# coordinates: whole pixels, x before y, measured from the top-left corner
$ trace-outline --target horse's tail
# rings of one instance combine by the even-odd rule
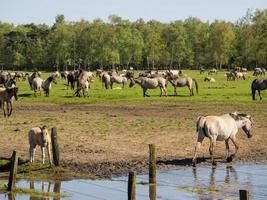
[[[252,99],[253,100],[255,100],[255,96],[256,90],[255,86],[254,86],[257,80],[256,78],[255,81],[254,79],[251,85]]]
[[[202,128],[203,128],[204,123],[205,121],[205,117],[203,116],[199,116],[197,120],[196,127],[196,132],[197,132]]]
[[[196,91],[198,94],[198,84],[197,80],[193,78],[192,80],[195,82]]]

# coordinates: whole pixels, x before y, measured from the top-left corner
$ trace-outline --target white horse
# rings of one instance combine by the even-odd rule
[[[202,116],[198,118],[197,123],[197,131],[198,133],[197,144],[195,148],[194,156],[192,161],[194,166],[196,163],[197,152],[201,145],[205,137],[207,137],[210,139],[210,143],[209,152],[211,156],[212,162],[215,166],[214,157],[214,152],[216,141],[225,141],[226,149],[226,157],[227,161],[231,161],[234,157],[239,147],[236,141],[236,136],[238,129],[242,128],[245,133],[246,133],[248,138],[252,137],[251,129],[252,127],[251,117],[249,115],[243,114],[236,112],[232,113],[226,114],[219,116],[205,116],[207,117]],[[229,158],[229,140],[231,140],[235,147],[235,152]]]

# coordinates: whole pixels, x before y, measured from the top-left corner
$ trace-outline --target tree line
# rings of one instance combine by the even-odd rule
[[[197,18],[189,17],[183,21],[179,20],[168,23],[162,23],[155,20],[145,21],[141,19],[131,22],[115,15],[109,16],[109,22],[105,22],[100,19],[96,19],[91,22],[85,20],[81,20],[77,22],[66,22],[64,15],[60,15],[56,16],[55,23],[51,26],[44,24],[30,24],[16,25],[0,22],[0,65],[2,69],[31,70],[35,69],[51,71],[52,70],[69,70],[75,68],[89,68],[89,69],[118,67],[120,69],[126,69],[131,66],[137,69],[170,69],[168,68],[199,69],[200,67],[209,68],[228,68],[236,66],[246,67],[250,69],[267,66],[267,10],[258,10],[254,11],[248,10],[245,16],[241,18],[234,23],[221,20],[216,20],[212,23],[208,22],[204,22]]]

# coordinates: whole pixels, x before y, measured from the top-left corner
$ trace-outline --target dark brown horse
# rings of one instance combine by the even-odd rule
[[[260,97],[260,100],[262,100],[262,98],[260,92],[262,90],[263,90],[267,89],[267,79],[260,80],[257,79],[253,80],[253,81],[251,85],[252,99],[255,100],[256,100],[255,95],[255,94],[257,90]]]
[[[16,101],[18,99],[17,95],[18,91],[18,87],[12,87],[10,88],[0,88],[0,107],[2,106],[3,111],[4,113],[4,117],[9,117],[12,113],[13,108],[12,99],[13,95],[14,96]],[[5,102],[6,104],[6,110],[5,107]]]

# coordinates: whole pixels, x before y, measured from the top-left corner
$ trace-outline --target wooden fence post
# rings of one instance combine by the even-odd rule
[[[16,184],[16,179],[17,169],[18,159],[16,151],[14,150],[12,155],[11,166],[9,177],[8,187],[8,191],[12,191],[14,188]]]
[[[239,194],[240,200],[249,200],[249,192],[245,190],[239,190]]]
[[[149,192],[150,200],[156,200],[156,154],[155,145],[153,144],[149,144]]]
[[[128,200],[135,200],[136,198],[136,172],[129,172],[128,183]]]
[[[52,130],[51,136],[52,148],[53,158],[53,162],[55,166],[59,166],[60,165],[59,158],[60,154],[59,153],[59,147],[57,139],[57,131],[56,127],[53,127]]]

